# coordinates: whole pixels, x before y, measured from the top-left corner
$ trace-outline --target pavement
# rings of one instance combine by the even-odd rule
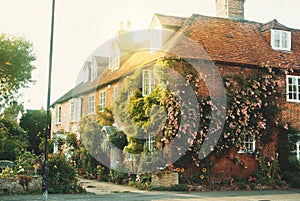
[[[79,200],[90,201],[112,201],[116,200],[131,201],[199,201],[197,200],[206,201],[244,201],[300,201],[300,189],[279,190],[247,191],[222,191],[200,192],[181,192],[159,191],[153,191],[139,190],[134,187],[119,185],[108,182],[99,182],[95,180],[91,180],[80,178],[80,181],[88,193],[82,194],[49,194],[47,200],[55,201],[64,200],[75,201]],[[8,196],[0,196],[0,201],[30,201],[45,200],[42,195],[12,195]]]

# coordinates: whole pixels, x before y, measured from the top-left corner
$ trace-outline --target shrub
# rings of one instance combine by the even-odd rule
[[[77,183],[77,179],[75,178],[76,174],[75,168],[67,161],[66,160],[65,156],[61,154],[52,154],[54,155],[49,155],[49,174],[48,187],[49,193],[79,193],[84,192],[84,189]]]
[[[119,184],[124,184],[128,182],[128,175],[127,173],[115,170],[111,170],[110,174],[110,178],[112,182]]]

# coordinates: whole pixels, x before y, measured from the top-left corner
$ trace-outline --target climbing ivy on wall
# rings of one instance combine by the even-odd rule
[[[203,81],[194,69],[188,68],[188,64],[179,59],[175,58],[158,61],[155,66],[159,83],[153,91],[148,96],[142,96],[141,88],[142,80],[142,68],[138,69],[135,73],[125,79],[114,108],[114,113],[117,114],[118,121],[123,123],[125,133],[129,136],[129,146],[133,151],[135,146],[140,146],[139,152],[143,151],[141,143],[134,139],[139,134],[145,135],[154,123],[163,122],[164,127],[158,127],[165,136],[167,136],[167,141],[171,142],[175,138],[178,133],[190,135],[195,126],[191,124],[181,128],[180,126],[183,117],[182,110],[186,103],[181,101],[179,94],[184,92],[178,88],[178,91],[172,91],[163,86],[165,79],[165,69],[170,68],[179,72],[181,76],[185,78],[185,83],[192,87],[197,97],[198,103],[199,111],[192,111],[186,118],[199,118],[199,122],[197,135],[193,136],[190,148],[189,153],[193,155],[193,161],[197,167],[201,162],[198,157],[198,154],[202,144],[208,136],[208,132],[209,126],[212,120],[211,113],[212,109],[218,108],[209,97],[201,93],[200,87],[203,86]],[[250,73],[242,74],[233,74],[222,77],[224,84],[225,92],[227,100],[226,111],[226,119],[222,134],[217,144],[214,148],[212,154],[219,154],[219,155],[230,148],[236,148],[241,149],[244,145],[244,137],[246,134],[254,137],[262,146],[273,140],[273,135],[279,127],[285,127],[287,130],[287,124],[280,119],[279,115],[282,109],[280,105],[283,93],[281,92],[284,83],[282,75],[291,71],[286,69],[273,68],[266,66],[257,68]],[[191,141],[190,137],[181,139]],[[256,152],[256,156],[262,155]]]

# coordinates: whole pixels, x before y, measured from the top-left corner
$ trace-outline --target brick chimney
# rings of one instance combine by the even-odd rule
[[[216,16],[225,18],[243,20],[244,18],[244,2],[247,0],[216,0]]]

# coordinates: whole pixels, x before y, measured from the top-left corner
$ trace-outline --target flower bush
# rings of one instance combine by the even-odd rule
[[[49,154],[49,172],[48,189],[49,193],[80,193],[85,191],[82,187],[78,182],[76,178],[76,174],[75,167],[67,161],[64,155],[62,154]]]

